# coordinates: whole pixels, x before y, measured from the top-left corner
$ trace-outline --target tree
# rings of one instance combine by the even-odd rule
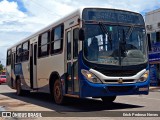
[[[3,66],[4,65],[0,64],[0,72],[2,72],[3,68]]]

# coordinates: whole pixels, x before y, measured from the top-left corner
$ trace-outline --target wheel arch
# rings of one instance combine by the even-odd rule
[[[52,89],[53,89],[54,82],[58,79],[60,80],[60,76],[58,72],[57,71],[53,71],[50,76],[49,79],[49,85],[50,93],[52,94],[53,93]]]

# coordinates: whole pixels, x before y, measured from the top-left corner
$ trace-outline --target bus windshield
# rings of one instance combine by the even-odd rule
[[[92,12],[96,17],[91,17],[95,19],[91,20],[90,18],[86,18],[90,20],[86,20],[84,24],[85,28],[85,32],[84,49],[84,58],[90,62],[96,63],[98,64],[115,65],[119,66],[136,65],[143,64],[147,62],[147,46],[146,39],[145,28],[142,21],[138,18],[133,16],[131,20],[130,16],[128,21],[126,20],[123,24],[122,21],[117,23],[113,16],[112,17],[113,21],[112,22],[108,20],[104,21],[95,20],[97,16],[92,10]],[[118,15],[117,13],[116,11],[116,15]],[[132,19],[135,19],[136,20],[132,20]]]

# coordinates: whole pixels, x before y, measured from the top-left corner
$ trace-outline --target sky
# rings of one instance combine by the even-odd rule
[[[6,63],[6,52],[7,48],[18,42],[28,36],[63,17],[82,6],[97,6],[109,8],[113,8],[127,10],[138,12],[144,15],[146,14],[144,13],[160,8],[160,0],[0,0],[0,60],[1,62],[5,67]]]

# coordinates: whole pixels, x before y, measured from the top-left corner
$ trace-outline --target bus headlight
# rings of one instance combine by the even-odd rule
[[[136,81],[138,82],[142,82],[146,81],[149,75],[149,70],[148,70]]]
[[[92,73],[87,70],[82,69],[81,72],[86,78],[87,80],[93,83],[102,83],[99,78],[98,78]]]

